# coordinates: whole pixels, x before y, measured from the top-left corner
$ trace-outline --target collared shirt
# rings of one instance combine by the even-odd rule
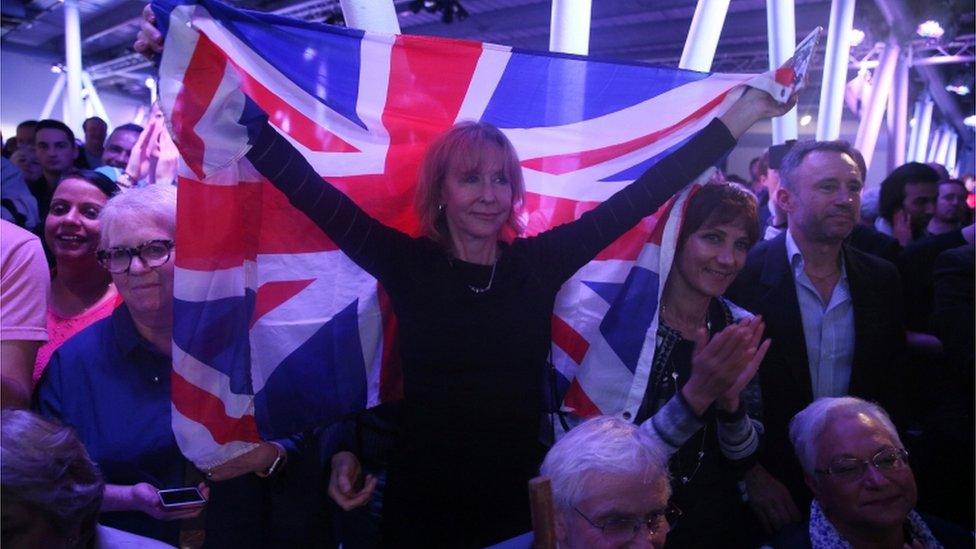
[[[177,446],[171,424],[171,359],[159,352],[138,333],[127,307],[123,304],[110,316],[89,326],[64,343],[53,355],[37,389],[35,407],[42,415],[57,419],[73,428],[109,484],[131,485],[145,481],[159,489],[183,487],[187,462]],[[140,512],[110,512],[101,515],[100,522],[109,526],[174,544],[178,542],[180,521],[160,521]]]
[[[811,384],[814,399],[827,396],[836,397],[848,394],[854,351],[854,314],[846,268],[842,258],[840,268],[840,277],[833,290],[829,302],[825,303],[804,269],[805,264],[803,256],[792,236],[792,232],[788,230],[786,238],[787,258],[792,269],[801,316],[806,345]]]

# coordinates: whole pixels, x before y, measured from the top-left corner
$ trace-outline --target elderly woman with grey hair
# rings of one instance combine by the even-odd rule
[[[785,531],[766,547],[785,548],[854,548],[931,549],[945,547],[973,547],[972,533],[934,517],[926,516],[913,510],[917,499],[917,488],[907,454],[891,419],[880,406],[854,397],[826,397],[815,400],[791,420],[789,433],[806,480],[815,497],[811,505],[809,523]]]
[[[678,511],[667,504],[671,492],[664,451],[634,424],[612,416],[603,416],[588,420],[565,435],[550,449],[541,467],[541,474],[550,478],[556,515],[556,536],[561,548],[598,548],[652,546],[659,549],[664,546],[670,519]]]
[[[1,544],[6,547],[74,548],[131,546],[150,549],[168,546],[159,542],[95,524],[103,497],[104,482],[98,468],[90,459],[83,445],[69,428],[48,421],[30,412],[22,410],[3,410],[0,414],[0,493],[3,499]]]
[[[38,386],[35,406],[40,413],[72,426],[107,480],[101,507],[105,524],[174,544],[179,540],[181,521],[201,514],[203,505],[170,509],[163,506],[158,495],[159,490],[193,485],[202,477],[180,452],[172,428],[172,403],[171,392],[176,216],[176,189],[168,185],[154,185],[127,191],[109,200],[100,212],[101,239],[97,256],[125,301],[110,316],[90,326],[64,343],[53,355]],[[261,525],[260,498],[267,486],[248,472],[262,476],[291,449],[296,450],[290,441],[263,442],[254,450],[206,473],[212,481],[235,480],[214,487],[214,500],[207,505],[207,540],[235,547],[249,542],[260,545],[264,535],[271,535]],[[244,513],[241,501],[255,501]]]

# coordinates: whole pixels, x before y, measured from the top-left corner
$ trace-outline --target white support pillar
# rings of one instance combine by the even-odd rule
[[[930,97],[925,97],[921,103],[922,108],[920,114],[915,120],[915,127],[918,128],[918,138],[915,142],[915,149],[908,159],[911,162],[925,162],[929,147],[929,139],[931,135],[932,125],[932,112],[935,108],[935,104]]]
[[[958,178],[957,152],[958,144],[958,133],[953,130],[950,130],[950,136],[946,160],[945,165],[950,174],[951,177]]]
[[[46,119],[51,117],[51,113],[64,89],[66,80],[64,73],[58,75],[57,79],[49,94],[39,115],[39,119]]]
[[[906,151],[907,118],[909,86],[909,57],[905,51],[898,56],[895,68],[887,116],[889,131],[887,165],[888,172],[905,163]]]
[[[933,147],[935,150],[930,161],[935,162],[944,166],[946,165],[951,137],[953,132],[951,128],[945,125],[940,131],[938,143],[933,143]]]
[[[592,0],[552,0],[549,51],[583,55],[588,55],[591,19]]]
[[[340,0],[343,16],[348,27],[368,31],[392,34],[400,34],[400,29],[395,8],[392,0]]]
[[[892,36],[888,41],[882,54],[879,66],[874,75],[874,84],[871,98],[863,113],[855,140],[854,145],[863,155],[866,164],[870,167],[875,149],[889,94],[891,90],[895,69],[900,52],[900,47]]]
[[[710,70],[728,9],[730,0],[699,0],[697,5],[686,40],[678,68],[705,72]]]
[[[924,102],[920,99],[915,102],[913,116],[909,124],[910,126],[910,131],[907,151],[906,154],[906,162],[913,161],[915,157],[915,152],[917,148],[920,127],[920,123],[924,106]]]
[[[936,157],[943,130],[940,127],[933,130],[925,156],[918,161],[922,162],[934,162]]]
[[[823,76],[818,114],[816,139],[821,140],[834,140],[839,138],[844,96],[844,89],[847,79],[850,33],[853,23],[855,0],[832,0],[828,26]]]
[[[580,55],[588,55],[592,0],[552,0],[550,31],[550,51]],[[562,100],[556,95],[550,95],[546,105],[546,115],[554,120],[581,120],[584,110],[584,98],[586,91],[586,80],[585,71],[578,71],[572,62],[552,63],[547,70],[552,81],[571,83],[572,88],[563,88],[560,93],[580,100],[568,101]],[[577,134],[573,137],[564,137],[564,139],[572,139],[573,143],[566,143],[567,150],[574,150],[587,147],[583,135]]]
[[[81,131],[84,118],[84,109],[81,95],[82,89],[82,68],[80,28],[79,0],[64,0],[65,47],[67,80],[67,94],[68,116],[65,121],[76,133]]]
[[[773,70],[777,69],[791,57],[796,47],[796,38],[794,0],[767,0],[766,4],[768,41],[769,45],[769,68]],[[798,138],[797,112],[795,107],[785,115],[771,119],[772,129],[772,144],[783,144],[785,141]]]
[[[107,123],[109,132],[113,129],[113,125],[88,72],[84,71],[82,74],[82,79],[84,87],[88,92],[87,100],[87,104],[92,106],[93,114],[101,118]]]
[[[920,162],[926,162],[929,148],[931,126],[934,103],[930,97],[926,97],[923,101],[921,116],[915,121],[918,128],[918,136],[914,153],[910,160]]]

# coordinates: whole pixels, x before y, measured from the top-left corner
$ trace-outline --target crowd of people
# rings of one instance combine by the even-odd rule
[[[971,181],[951,179],[944,167],[912,162],[894,169],[876,189],[865,189],[866,166],[860,153],[844,141],[802,141],[772,147],[750,164],[750,181],[720,174],[688,197],[670,271],[661,291],[654,360],[636,417],[571,418],[573,425],[548,449],[539,428],[547,419],[544,379],[556,292],[581,266],[727,155],[752,124],[790,109],[751,88],[722,115],[628,186],[579,219],[531,238],[504,239],[503,232],[517,232],[524,185],[517,153],[501,130],[484,123],[460,123],[431,144],[418,174],[416,208],[422,234],[409,236],[377,222],[318,174],[269,123],[256,135],[247,159],[355,262],[382,283],[398,316],[404,402],[259,446],[215,468],[200,471],[180,453],[171,424],[171,374],[176,233],[176,187],[158,168],[160,125],[109,127],[97,117],[85,121],[83,143],[59,120],[25,121],[4,147],[0,255],[2,426],[3,543],[18,546],[113,547],[138,543],[217,547],[448,547],[520,546],[531,527],[527,481],[540,474],[551,478],[557,537],[560,547],[969,547],[973,546],[974,240]],[[163,505],[159,490],[196,486],[204,501],[177,507]],[[150,23],[140,37],[144,52],[161,47]]]

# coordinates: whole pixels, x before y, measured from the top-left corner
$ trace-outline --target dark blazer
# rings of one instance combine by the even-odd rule
[[[788,436],[789,420],[813,400],[806,345],[792,270],[787,258],[785,232],[776,238],[756,245],[750,252],[745,266],[726,294],[737,305],[762,316],[766,324],[766,336],[772,338],[772,344],[759,372],[763,404],[763,420],[766,428],[762,464],[789,488],[801,509],[807,509],[811,496],[805,485]],[[901,286],[898,271],[889,261],[861,252],[844,243],[842,247],[854,311],[855,345],[849,390],[851,395],[878,402],[897,420],[900,412],[903,369],[900,365],[905,339],[904,335]]]

